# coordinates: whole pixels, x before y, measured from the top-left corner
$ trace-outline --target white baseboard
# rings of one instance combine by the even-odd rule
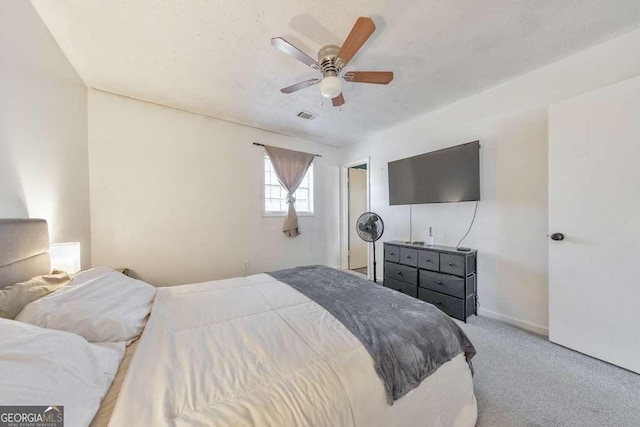
[[[482,308],[478,308],[478,314],[490,318],[498,320],[517,327],[523,329],[536,333],[540,335],[548,336],[549,334],[548,327],[543,326],[511,317],[489,310]]]

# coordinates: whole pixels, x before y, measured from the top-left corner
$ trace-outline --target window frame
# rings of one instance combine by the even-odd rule
[[[313,217],[317,215],[317,209],[316,192],[317,188],[316,177],[316,171],[315,158],[307,172],[309,174],[310,184],[309,188],[310,196],[309,200],[312,207],[312,212],[300,212],[296,209],[297,217]],[[265,166],[265,159],[270,159],[267,153],[264,153],[262,159],[261,176],[261,207],[262,217],[278,217],[282,218],[287,215],[287,211],[266,211],[266,184],[265,177],[266,173]]]

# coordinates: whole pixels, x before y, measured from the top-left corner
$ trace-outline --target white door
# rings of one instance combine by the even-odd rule
[[[549,339],[554,342],[630,370],[640,373],[640,78],[635,78],[553,105],[549,111],[549,233],[564,233],[565,239],[560,241],[549,240]]]
[[[359,269],[367,267],[368,248],[368,244],[359,237],[356,230],[356,222],[359,216],[367,211],[367,171],[363,169],[348,168],[349,190],[349,269]]]

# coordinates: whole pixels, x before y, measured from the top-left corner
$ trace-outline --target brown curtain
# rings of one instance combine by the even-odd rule
[[[314,155],[265,145],[265,148],[268,154],[279,182],[287,191],[287,195],[288,211],[283,224],[283,233],[289,237],[293,238],[300,234],[298,227],[297,215],[294,207],[295,199],[293,194],[297,189],[304,177],[309,167],[314,159]]]

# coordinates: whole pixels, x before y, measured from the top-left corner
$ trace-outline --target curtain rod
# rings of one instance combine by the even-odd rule
[[[253,142],[253,145],[260,146],[264,147],[265,145],[261,143],[255,142]],[[322,155],[316,154],[312,154],[317,157],[322,157]]]

